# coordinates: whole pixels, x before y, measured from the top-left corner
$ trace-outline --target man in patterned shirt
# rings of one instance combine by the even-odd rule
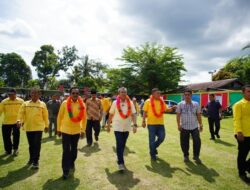
[[[188,162],[189,160],[189,140],[190,134],[191,134],[193,141],[193,158],[197,163],[201,163],[201,161],[199,158],[201,144],[200,135],[200,131],[202,131],[203,127],[201,116],[201,112],[199,104],[196,102],[192,101],[192,91],[190,90],[185,90],[184,93],[184,101],[180,102],[177,107],[177,121],[178,129],[180,132],[180,138],[181,148],[183,152],[184,156],[184,162]]]
[[[96,90],[91,90],[91,98],[89,98],[86,102],[87,120],[86,136],[87,140],[87,145],[90,146],[91,146],[93,142],[92,133],[92,127],[94,131],[95,140],[98,141],[99,137],[100,129],[100,121],[102,120],[103,110],[101,102],[101,100],[97,98],[96,94],[97,94]]]

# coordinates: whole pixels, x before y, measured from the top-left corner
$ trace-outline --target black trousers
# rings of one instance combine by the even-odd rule
[[[246,175],[246,172],[247,170],[250,171],[250,159],[246,160],[249,152],[250,152],[250,137],[245,137],[243,142],[239,142],[237,139],[238,145],[238,152],[237,163],[239,175]]]
[[[189,156],[189,144],[190,134],[191,134],[193,142],[193,156],[195,157],[199,157],[200,151],[201,146],[200,133],[197,127],[196,129],[192,130],[188,130],[182,129],[180,133],[180,138],[181,146],[184,156],[185,157]]]
[[[215,133],[216,134],[219,134],[220,126],[220,119],[218,118],[216,119],[209,117],[208,120],[210,133],[212,138],[214,138]],[[215,130],[214,128],[215,125]]]
[[[98,120],[87,120],[87,124],[86,133],[87,144],[90,145],[93,143],[92,130],[93,128],[94,132],[95,137],[98,137],[100,132],[100,121]]]
[[[71,135],[63,133],[62,133],[62,145],[63,149],[62,160],[62,166],[63,172],[64,174],[68,174],[71,167],[72,168],[74,165],[74,163],[77,157],[77,148],[80,135],[81,134]]]
[[[35,164],[38,164],[40,156],[41,144],[42,135],[42,131],[29,131],[31,132],[26,132],[27,137],[29,146],[29,152],[30,156],[29,161]]]
[[[20,136],[20,130],[17,126],[16,124],[8,125],[3,124],[2,127],[2,133],[4,145],[5,151],[10,154],[12,153],[12,149],[17,150],[19,146]],[[13,136],[13,142],[11,138],[11,137],[11,133]]]

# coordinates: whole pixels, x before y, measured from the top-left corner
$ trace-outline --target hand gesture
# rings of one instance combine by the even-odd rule
[[[81,132],[80,134],[80,138],[83,139],[85,137],[85,133]]]
[[[58,137],[61,137],[61,133],[62,132],[58,131],[57,132]]]

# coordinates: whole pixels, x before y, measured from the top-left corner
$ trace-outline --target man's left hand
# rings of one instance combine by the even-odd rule
[[[44,127],[44,131],[46,134],[49,130],[47,126],[45,129]]]
[[[85,133],[81,132],[80,134],[80,138],[83,139],[85,137]]]

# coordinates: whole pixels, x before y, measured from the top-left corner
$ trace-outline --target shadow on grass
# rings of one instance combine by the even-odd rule
[[[47,137],[42,139],[42,143],[46,143],[54,141],[54,145],[58,145],[62,144],[62,142],[61,138],[57,138],[56,136],[51,136],[53,137]]]
[[[9,186],[13,184],[23,180],[35,174],[38,170],[29,169],[28,165],[13,171],[8,172],[7,176],[0,178],[0,188],[4,188]]]
[[[170,164],[163,160],[159,158],[158,157],[157,161],[155,161],[151,160],[151,166],[146,165],[145,167],[146,167],[148,171],[162,175],[164,177],[173,177],[173,173],[178,170],[181,171],[187,175],[191,175],[190,174],[186,172],[186,171],[176,167],[171,167]]]
[[[215,182],[215,177],[219,176],[219,172],[218,174],[213,168],[207,168],[205,164],[204,166],[203,162],[202,164],[197,164],[197,165],[190,161],[190,162],[185,163],[187,164],[185,165],[189,167],[187,168],[186,168],[188,172],[198,175],[202,176],[205,180],[211,183]]]
[[[137,178],[134,178],[133,173],[132,171],[126,170],[124,172],[116,171],[112,173],[111,173],[107,167],[105,170],[107,177],[107,178],[111,184],[115,185],[116,189],[121,190],[128,190],[132,188],[140,182],[141,181]]]
[[[220,139],[217,139],[213,142],[220,144],[230,147],[236,146],[234,145],[236,144],[232,144],[227,142]]]
[[[91,156],[91,154],[101,151],[100,147],[99,149],[99,145],[96,141],[93,145],[93,146],[90,147],[88,146],[87,145],[80,149],[78,150],[81,152],[86,153],[83,155],[87,157]]]
[[[124,156],[127,156],[129,154],[134,154],[137,152],[130,150],[126,145],[124,152]],[[116,147],[113,146],[112,148],[113,148],[114,153],[116,153]]]
[[[79,185],[80,184],[80,180],[78,178],[74,178],[74,176],[70,176],[67,180],[63,180],[62,177],[52,180],[54,179],[52,179],[46,180],[48,181],[44,184],[42,189],[45,190],[53,190],[57,189],[64,190],[70,190],[68,189],[72,190],[76,189]]]
[[[8,155],[4,154],[0,156],[0,166],[3,165],[7,164],[13,161],[14,161],[14,157],[12,155]]]

